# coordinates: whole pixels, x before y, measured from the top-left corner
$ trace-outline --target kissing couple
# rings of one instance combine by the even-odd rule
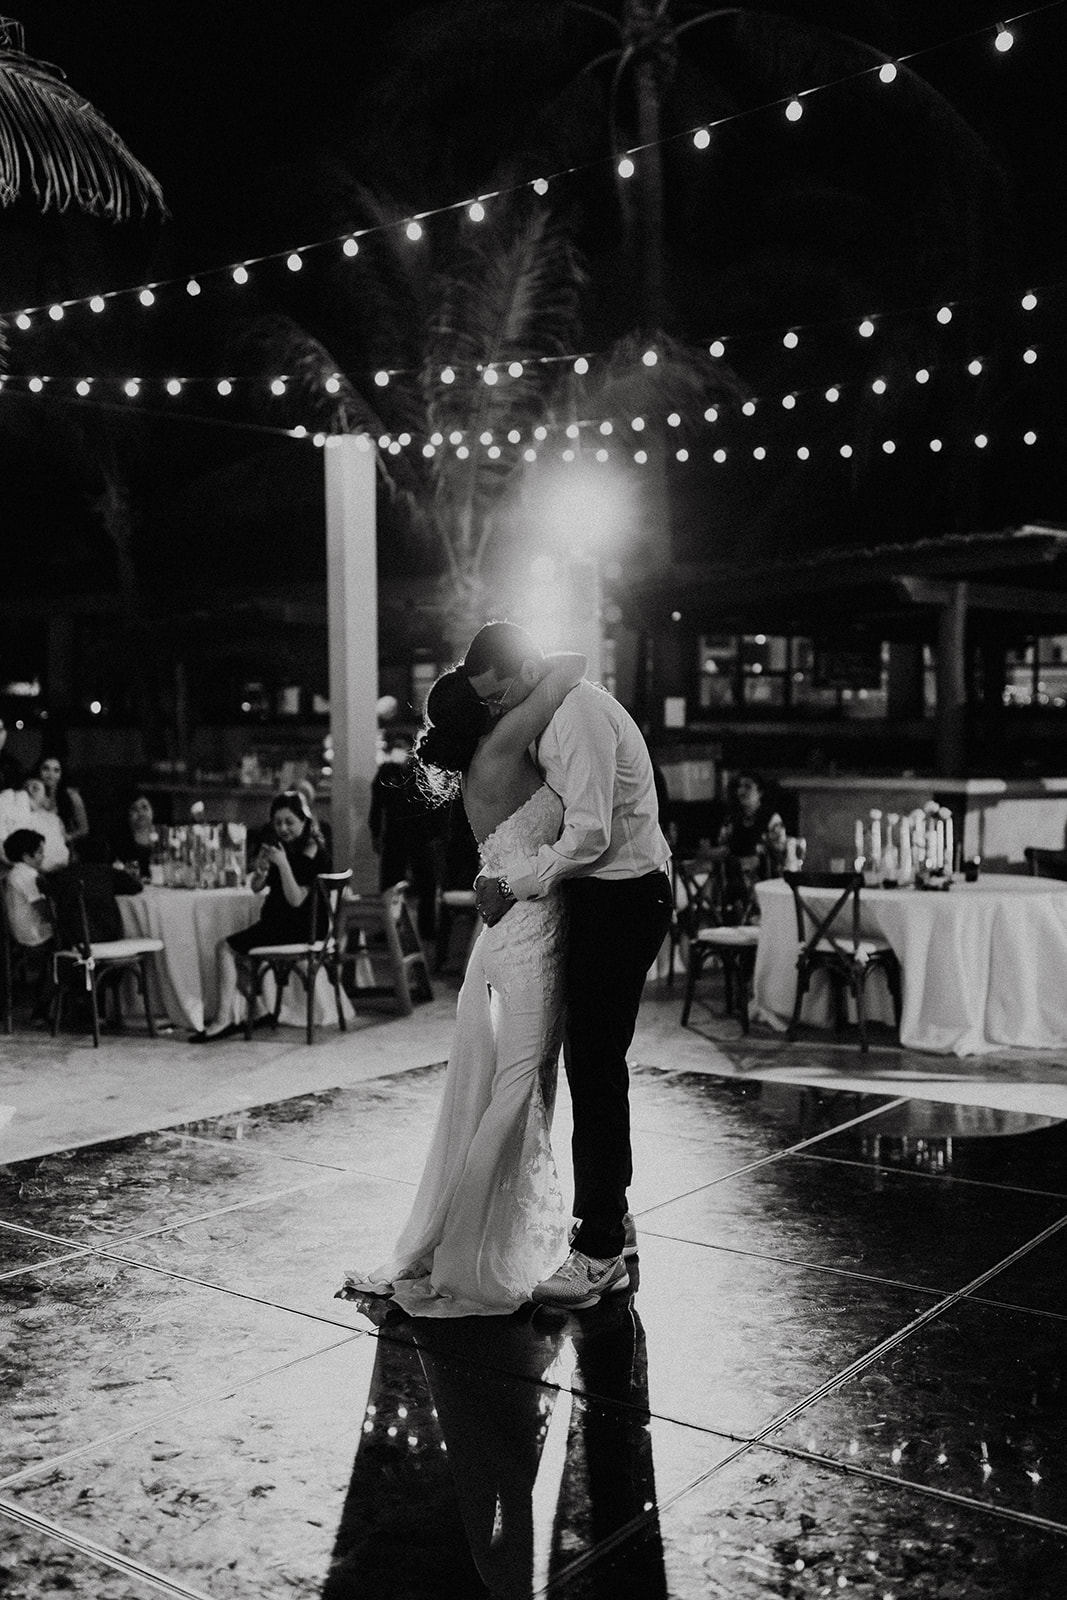
[[[669,927],[672,899],[650,756],[636,723],[610,694],[585,679],[586,657],[573,654],[544,655],[525,628],[497,621],[480,629],[461,664],[439,677],[430,691],[415,754],[424,788],[442,802],[460,792],[481,857],[476,900],[485,924],[468,961],[436,1125],[413,1207],[387,1262],[370,1273],[349,1272],[341,1294],[385,1294],[413,1316],[507,1315],[529,1301],[577,1311],[629,1286],[626,1258],[636,1253],[636,1232],[626,1204],[632,1173],[626,1055],[634,1034],[644,980]],[[574,1226],[568,1226],[549,1138],[561,1044],[573,1107]]]

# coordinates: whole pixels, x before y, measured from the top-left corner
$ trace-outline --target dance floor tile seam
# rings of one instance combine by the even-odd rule
[[[682,1193],[635,1210],[633,1214],[638,1221],[665,1207],[673,1205],[694,1195],[780,1161],[802,1154],[811,1146],[906,1104],[908,1098],[902,1097],[884,1105],[876,1107],[781,1150],[767,1154],[712,1178],[705,1184],[698,1184]]]
[[[66,1547],[126,1577],[139,1581],[144,1587],[146,1594],[168,1594],[179,1600],[214,1600],[204,1591],[181,1583],[108,1546],[98,1543],[82,1533],[10,1503],[0,1496],[0,1518],[44,1535],[50,1542]]]
[[[840,1156],[813,1153],[805,1157],[810,1160],[858,1168],[874,1173],[896,1176],[905,1174],[910,1177],[972,1189],[991,1190],[1001,1193],[1036,1196],[1067,1201],[1067,1189],[1049,1189],[1020,1184],[1000,1183],[962,1176],[950,1171],[939,1172],[904,1166],[889,1162],[871,1162]]]
[[[818,1452],[762,1439],[754,1442],[748,1448],[762,1450],[822,1467],[830,1471],[878,1483],[881,1487],[895,1492],[926,1497],[986,1514],[990,1517],[1067,1537],[1067,1522],[1042,1516],[1002,1504],[983,1500],[955,1491],[893,1475],[868,1466],[823,1455]],[[727,1463],[723,1462],[711,1469],[705,1478]]]
[[[197,1393],[174,1405],[150,1412],[136,1421],[92,1438],[57,1454],[32,1463],[0,1477],[0,1491],[33,1482],[101,1448],[133,1439],[170,1421],[205,1407],[219,1404],[268,1379],[293,1370],[345,1346],[373,1336],[368,1331],[347,1326],[344,1330],[346,1335],[288,1360],[256,1371],[222,1386]]]

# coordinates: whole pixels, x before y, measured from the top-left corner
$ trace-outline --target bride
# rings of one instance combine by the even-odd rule
[[[343,1292],[388,1294],[410,1314],[434,1317],[507,1314],[529,1299],[532,1288],[550,1272],[567,1247],[566,1216],[550,1145],[550,1126],[564,1022],[563,981],[564,914],[558,890],[538,900],[519,901],[495,926],[483,928],[469,961],[458,1003],[455,1033],[434,1134],[412,1210],[388,1261],[371,1273],[348,1272]],[[544,657],[542,676],[526,699],[504,713],[498,708],[511,684],[490,702],[479,700],[460,665],[439,678],[430,691],[416,753],[427,787],[443,800],[459,787],[486,874],[503,874],[505,859],[531,855],[560,835],[563,802],[543,781],[527,751],[585,672],[585,656],[564,654]]]

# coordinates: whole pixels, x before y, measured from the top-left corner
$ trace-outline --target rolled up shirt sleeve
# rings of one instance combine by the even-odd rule
[[[517,858],[507,864],[506,877],[513,894],[520,900],[541,898],[558,881],[593,865],[604,855],[611,842],[617,735],[609,717],[583,714],[579,699],[570,696],[556,714],[545,737],[554,739],[558,745],[557,763],[562,775],[557,783],[565,808],[562,831],[555,843],[542,845],[534,857]]]

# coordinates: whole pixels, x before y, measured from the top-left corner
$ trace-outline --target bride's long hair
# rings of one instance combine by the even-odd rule
[[[490,709],[479,699],[471,685],[464,666],[451,668],[436,680],[427,697],[424,720],[414,746],[419,788],[427,797],[439,805],[451,800],[459,790],[461,776],[468,768],[480,741],[491,725]]]

